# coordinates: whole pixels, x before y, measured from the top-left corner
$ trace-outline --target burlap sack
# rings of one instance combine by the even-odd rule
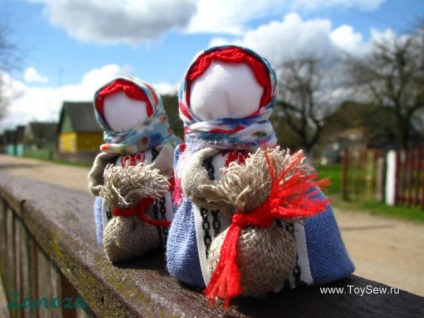
[[[288,279],[295,265],[296,257],[296,244],[294,236],[281,227],[272,226],[269,228],[249,227],[242,230],[239,239],[237,247],[238,253],[237,260],[241,275],[242,295],[247,296],[262,296],[271,291],[277,291],[283,287],[281,283]],[[219,260],[221,248],[228,230],[226,230],[213,240],[209,255],[209,270],[212,275],[216,268]]]

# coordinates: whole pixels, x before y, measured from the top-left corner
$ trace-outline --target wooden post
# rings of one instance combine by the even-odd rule
[[[408,173],[407,174],[407,183],[405,187],[407,191],[407,202],[408,206],[412,206],[413,204],[413,188],[414,190],[413,183],[413,179],[415,171],[415,164],[414,166],[415,161],[414,152],[412,147],[411,147],[406,151],[408,152],[406,164],[407,164],[407,169]]]
[[[421,173],[423,173],[424,174],[424,166],[423,168],[424,162],[424,156],[421,156],[421,160],[419,164],[420,166],[420,172],[421,172],[418,177],[421,179],[422,178],[421,183],[421,209],[424,210],[424,175],[421,177]],[[422,150],[421,147],[420,150]]]
[[[418,205],[420,203],[419,196],[419,191],[421,183],[421,146],[417,146],[415,149],[416,154],[415,155],[416,160],[415,161],[415,186],[414,201],[414,205]]]
[[[347,200],[348,198],[347,180],[348,178],[348,168],[349,162],[348,158],[349,154],[348,149],[344,149],[342,152],[342,171],[341,190],[341,196],[343,200]]]
[[[394,198],[394,205],[398,205],[399,201],[399,186],[400,168],[400,150],[396,150],[395,153],[395,175]]]

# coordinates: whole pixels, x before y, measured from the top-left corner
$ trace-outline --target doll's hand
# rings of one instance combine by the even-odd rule
[[[160,173],[159,169],[153,167],[153,165],[143,162],[133,166],[128,166],[124,168],[110,165],[105,168],[104,175],[104,185],[99,194],[106,200],[107,204],[113,208],[129,208],[134,206],[144,198],[152,198],[157,199],[162,197],[165,193],[169,191],[169,183],[167,178]]]
[[[111,164],[116,156],[115,154],[101,153],[96,156],[92,168],[89,173],[88,178],[88,186],[93,195],[99,196],[104,184],[104,179],[103,174],[105,169],[108,164]]]
[[[204,207],[208,206],[207,205],[207,199],[202,192],[199,192],[199,187],[208,185],[212,185],[214,182],[209,178],[208,173],[203,164],[204,160],[220,152],[219,150],[211,148],[205,148],[193,154],[187,161],[184,167],[184,170],[181,177],[181,184],[184,195],[191,199],[194,203]]]
[[[156,158],[152,163],[152,167],[155,168],[159,169],[159,170],[161,174],[169,179],[172,176],[173,172],[174,148],[170,145],[161,145],[156,147],[156,148],[159,152],[158,156]]]

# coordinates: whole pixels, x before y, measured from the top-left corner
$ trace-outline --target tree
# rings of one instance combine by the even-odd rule
[[[294,59],[283,63],[281,68],[278,69],[279,73],[279,90],[280,94],[278,99],[276,113],[280,114],[277,126],[283,126],[287,133],[297,139],[298,147],[302,148],[308,155],[319,140],[323,129],[324,120],[328,113],[331,105],[328,96],[326,86],[330,83],[327,72],[322,65],[322,61],[314,56],[308,56],[297,59]],[[293,141],[282,142],[293,147]]]
[[[4,116],[7,110],[8,102],[4,95],[4,81],[6,72],[19,67],[19,64],[21,60],[20,51],[18,47],[11,39],[12,31],[8,23],[7,24],[7,19],[2,19],[5,17],[5,13],[3,11],[2,18],[0,21],[0,118],[1,120]]]
[[[363,58],[348,58],[346,62],[347,71],[353,84],[368,98],[370,102],[391,112],[395,119],[395,128],[396,144],[398,148],[404,148],[410,146],[412,137],[418,134],[419,114],[424,110],[424,27],[419,27],[417,33],[398,37],[393,36],[389,39],[373,42],[371,53]]]

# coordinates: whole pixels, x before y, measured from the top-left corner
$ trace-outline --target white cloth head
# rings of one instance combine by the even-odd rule
[[[135,128],[139,123],[145,121],[148,117],[147,113],[146,102],[132,99],[126,96],[124,92],[121,91],[116,93],[106,96],[104,100],[104,116],[106,121],[111,128],[116,131],[121,132],[126,132],[130,130]]]
[[[216,61],[211,64],[207,70],[192,83],[190,97],[190,108],[194,114],[203,120],[209,120],[223,118],[243,118],[248,116],[258,110],[263,92],[263,88],[259,84],[249,66],[245,64],[233,64]]]

